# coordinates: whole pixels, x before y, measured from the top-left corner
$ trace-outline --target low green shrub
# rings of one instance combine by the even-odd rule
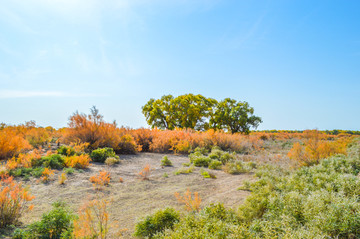
[[[68,168],[64,168],[63,171],[64,173],[72,175],[70,174],[73,174],[75,171],[75,169],[70,167]]]
[[[62,169],[65,165],[64,159],[62,155],[58,154],[53,154],[51,155],[42,157],[40,160],[38,160],[34,166],[38,167],[40,166],[53,169]]]
[[[224,172],[231,174],[237,174],[249,172],[249,171],[245,166],[243,162],[239,161],[229,161],[231,162],[227,162],[223,167]]]
[[[193,164],[192,166],[188,167],[189,168],[184,168],[184,167],[179,169],[173,173],[176,175],[183,174],[188,174],[193,172],[194,168]]]
[[[90,156],[92,160],[92,161],[97,162],[104,163],[107,158],[112,157],[117,157],[113,149],[111,148],[98,148],[100,149],[96,149],[91,152]]]
[[[216,169],[221,169],[223,165],[222,162],[221,162],[217,160],[212,160],[209,165],[209,169],[218,170]]]
[[[57,202],[53,204],[53,208],[50,212],[43,214],[42,219],[38,222],[33,223],[28,226],[24,229],[17,229],[14,231],[13,238],[16,239],[37,239],[41,238],[62,239],[71,238],[71,232],[73,228],[73,224],[74,216],[65,205],[65,204],[61,202]]]
[[[194,158],[192,162],[194,166],[199,167],[208,167],[212,160],[209,158],[205,156],[200,156],[195,158]]]
[[[172,162],[168,159],[168,156],[164,156],[162,160],[161,161],[161,166],[172,166]]]
[[[212,173],[205,170],[203,170],[200,172],[201,174],[204,178],[209,178],[216,179],[216,175],[215,175]]]
[[[164,231],[166,229],[172,229],[176,223],[180,221],[180,216],[179,212],[178,212],[172,208],[167,208],[163,210],[159,210],[152,215],[148,216],[144,219],[136,224],[135,232],[134,235],[136,236],[149,238],[153,238],[153,236]]]
[[[226,209],[222,204],[211,204],[203,209],[200,213],[190,213],[181,218],[179,222],[174,225],[172,229],[170,228],[165,230],[161,233],[156,234],[153,238],[165,238],[169,239],[190,238],[218,238],[222,239],[229,238],[251,238],[246,226],[241,225],[240,219],[239,219],[234,211],[230,209]]]
[[[72,156],[76,154],[75,148],[74,150],[72,147],[63,145],[61,146],[57,149],[58,154],[60,154],[66,156]]]
[[[105,160],[105,164],[109,166],[116,165],[114,164],[119,164],[120,162],[120,161],[119,157],[109,157]]]

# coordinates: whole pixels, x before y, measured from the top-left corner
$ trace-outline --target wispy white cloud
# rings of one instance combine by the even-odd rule
[[[0,99],[18,98],[22,98],[43,97],[86,97],[99,96],[99,95],[84,93],[71,93],[59,91],[39,91],[19,90],[0,90]]]

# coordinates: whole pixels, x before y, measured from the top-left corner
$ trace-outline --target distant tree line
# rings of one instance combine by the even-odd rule
[[[151,98],[142,108],[142,113],[145,115],[147,122],[152,128],[167,129],[171,130],[177,128],[188,128],[197,130],[220,129],[234,133],[239,132],[247,134],[250,132],[250,128],[257,128],[262,121],[260,117],[254,115],[254,109],[246,102],[237,101],[233,99],[227,98],[221,101],[205,97],[201,95],[186,94],[176,97],[169,95],[165,95],[158,99]]]

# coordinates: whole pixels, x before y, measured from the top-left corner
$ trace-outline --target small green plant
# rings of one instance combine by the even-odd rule
[[[216,179],[216,175],[215,175],[212,173],[205,170],[201,170],[200,172],[203,177],[205,178],[209,178]]]
[[[105,160],[105,164],[109,166],[116,165],[114,164],[119,164],[120,162],[120,161],[119,157],[109,157]]]
[[[188,174],[193,172],[194,168],[193,164],[192,166],[191,166],[188,168],[181,168],[174,172],[175,175],[184,174]]]
[[[64,167],[63,172],[70,175],[74,173],[75,171],[75,169],[70,167],[69,168],[65,168]]]
[[[182,163],[182,166],[187,167],[188,167],[192,164],[190,163]]]
[[[168,158],[168,156],[164,156],[162,160],[161,161],[161,166],[172,166],[173,164],[172,163]]]
[[[95,162],[99,162],[104,163],[107,158],[112,157],[118,158],[115,153],[113,149],[111,148],[100,148],[92,151],[90,155],[91,159]]]
[[[180,221],[180,213],[172,208],[165,208],[167,209],[157,211],[152,215],[148,216],[144,219],[142,221],[138,222],[136,226],[134,235],[140,237],[148,238],[152,238],[155,234],[163,232],[166,229],[172,229],[175,224]]]
[[[238,188],[238,190],[251,191],[251,183],[249,181],[245,180],[243,181],[243,185]]]
[[[164,178],[168,178],[168,174],[166,173],[164,173],[163,176]]]

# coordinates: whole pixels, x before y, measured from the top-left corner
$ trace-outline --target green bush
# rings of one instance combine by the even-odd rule
[[[215,169],[213,170],[220,169],[222,168],[222,163],[220,161],[216,160],[212,160],[209,165],[209,169]]]
[[[63,156],[59,154],[53,154],[51,155],[42,157],[40,160],[36,161],[35,165],[33,166],[38,167],[44,167],[54,169],[62,169],[65,165]]]
[[[90,156],[93,162],[99,162],[104,163],[107,158],[110,157],[117,157],[113,149],[111,148],[98,148],[100,149],[96,149],[91,152]]]
[[[206,148],[200,147],[196,147],[194,151],[194,153],[198,153],[203,155],[207,155],[209,152]]]
[[[235,212],[230,209],[226,209],[222,204],[212,204],[209,206],[204,208],[201,212],[196,214],[190,213],[181,218],[179,222],[174,225],[173,229],[168,229],[164,230],[164,232],[156,234],[154,238],[165,238],[169,239],[190,238],[217,238],[221,239],[232,238],[251,238],[246,226],[241,225],[241,223]]]
[[[105,164],[109,166],[116,165],[114,164],[119,164],[120,162],[120,161],[119,157],[109,157],[105,160]]]
[[[248,168],[247,170],[243,162],[239,161],[229,161],[231,162],[227,162],[224,166],[223,169],[226,173],[233,174],[237,174],[249,172]]]
[[[185,168],[183,167],[174,172],[175,175],[184,174],[188,174],[193,172],[194,168],[193,164],[192,166],[188,167],[190,168]]]
[[[172,229],[176,223],[180,220],[180,216],[179,212],[178,212],[172,208],[165,208],[167,209],[157,211],[152,215],[148,216],[143,220],[137,223],[134,235],[136,236],[152,238],[155,234],[163,232],[166,229]]]
[[[212,173],[209,172],[205,170],[203,170],[200,172],[203,177],[205,178],[209,178],[216,179],[216,176]]]
[[[64,168],[63,171],[64,173],[72,175],[70,174],[73,174],[75,171],[75,169],[70,167],[68,168]]]
[[[194,166],[199,167],[208,167],[212,160],[209,158],[205,156],[200,156],[195,158],[194,158],[192,162]]]
[[[74,216],[66,207],[64,203],[60,202],[53,203],[53,208],[50,212],[43,214],[42,219],[38,222],[31,224],[25,229],[22,230],[20,229],[15,230],[13,236],[14,239],[40,239],[38,238],[58,239],[62,238],[63,239],[72,237],[69,237],[73,228],[73,223]]]
[[[168,156],[164,156],[162,160],[161,161],[161,166],[172,166],[172,162],[168,159]]]
[[[63,145],[61,146],[57,149],[58,154],[60,154],[66,156],[72,156],[76,154],[75,148],[74,150],[72,147]]]
[[[224,164],[225,164],[230,161],[235,160],[235,155],[233,154],[228,153],[230,152],[223,152],[220,157],[220,161]]]

